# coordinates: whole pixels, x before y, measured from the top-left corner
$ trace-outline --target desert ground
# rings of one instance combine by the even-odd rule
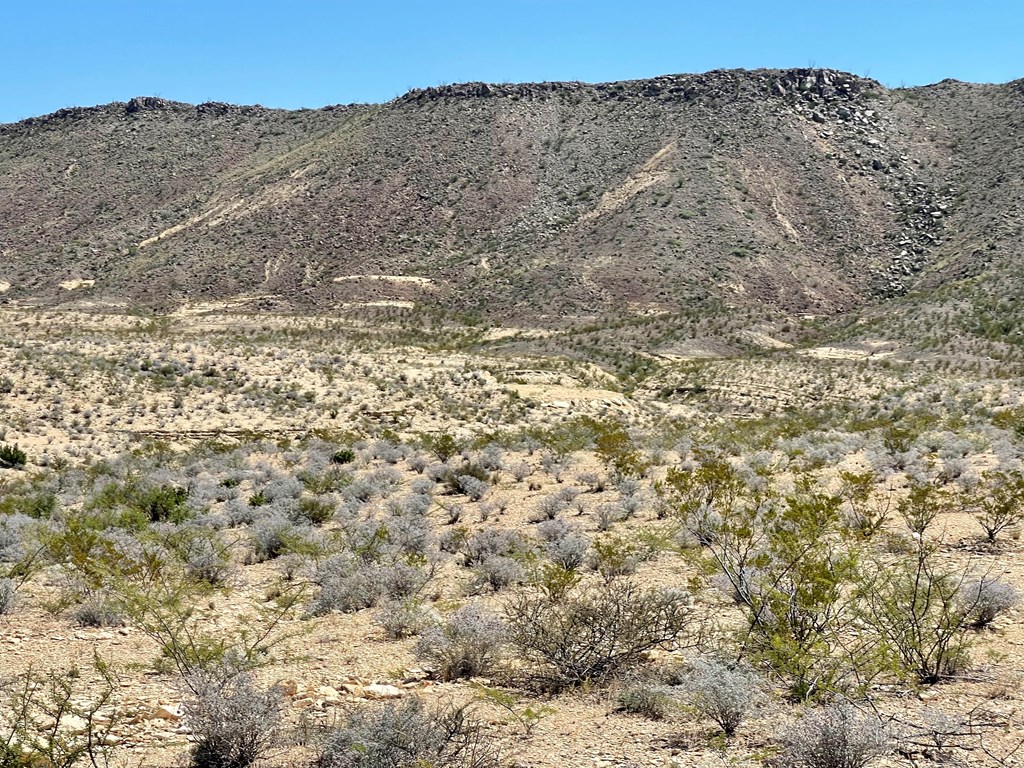
[[[0,478],[0,710],[0,765],[238,765],[217,752],[217,717],[256,728],[260,765],[361,765],[340,735],[370,728],[366,713],[466,706],[468,751],[421,756],[417,764],[597,767],[800,765],[801,727],[841,712],[869,734],[863,762],[816,765],[1024,765],[1023,496],[1024,408],[1020,376],[903,358],[890,340],[817,346],[783,343],[751,327],[762,351],[720,359],[710,354],[634,355],[637,363],[609,365],[550,351],[569,331],[421,322],[403,306],[376,307],[361,315],[246,314],[239,307],[203,305],[160,316],[85,306],[75,309],[6,308],[0,312],[0,445],[10,448]],[[740,721],[728,736],[713,714],[724,697]]]

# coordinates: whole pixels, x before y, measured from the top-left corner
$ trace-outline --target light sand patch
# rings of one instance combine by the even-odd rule
[[[891,342],[878,340],[876,341],[866,341],[846,346],[824,346],[796,351],[801,355],[821,359],[847,359],[852,360],[874,358],[888,358],[894,356],[896,352],[895,345]]]
[[[553,331],[541,329],[534,329],[507,327],[497,327],[489,330],[483,334],[482,339],[492,341],[515,337],[522,338],[545,338],[554,335]]]
[[[170,316],[183,317],[205,315],[220,312],[231,312],[244,308],[247,304],[262,298],[262,296],[241,296],[222,301],[194,302],[188,303],[176,309]]]
[[[368,274],[366,275],[344,275],[333,278],[333,282],[337,283],[367,281],[372,281],[396,283],[401,284],[411,284],[426,288],[435,288],[433,279],[415,276],[388,275],[376,274]]]
[[[609,390],[571,387],[543,384],[508,384],[503,387],[516,391],[521,397],[534,400],[554,408],[569,410],[579,407],[612,406],[623,408],[632,408],[633,406],[626,397],[620,393]]]
[[[391,300],[383,300],[379,301],[359,302],[345,302],[338,305],[343,308],[360,307],[395,307],[407,309],[414,309],[415,303],[411,301]]]
[[[739,335],[750,342],[764,349],[788,349],[793,348],[791,344],[775,338],[766,333],[749,329],[741,332]]]
[[[93,287],[95,283],[95,279],[76,279],[72,280],[69,280],[59,283],[59,287],[68,291],[72,291],[80,289]]]
[[[631,199],[646,189],[666,179],[669,175],[668,160],[677,143],[672,141],[649,158],[643,165],[640,170],[630,176],[618,187],[604,193],[595,208],[580,217],[579,223],[583,223],[620,208]]]
[[[4,293],[10,290],[12,286],[11,283],[4,281],[0,281],[0,293]]]

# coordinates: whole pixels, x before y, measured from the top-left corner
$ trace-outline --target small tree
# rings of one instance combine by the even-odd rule
[[[877,578],[864,586],[866,620],[879,633],[889,657],[900,672],[911,675],[919,682],[926,684],[935,683],[959,673],[969,664],[970,627],[981,592],[966,596],[963,589],[966,576],[944,572],[934,565],[927,545],[920,543],[915,558],[893,566],[879,567]]]
[[[109,764],[109,736],[121,724],[117,717],[116,694],[121,685],[112,667],[97,656],[92,660],[101,684],[91,683],[86,699],[81,671],[75,668],[39,673],[32,669],[14,678],[0,680],[0,766],[11,768],[42,766],[49,768],[69,768],[86,760],[93,766]]]
[[[983,529],[989,542],[995,542],[999,533],[1010,527],[1024,522],[1024,473],[1017,471],[993,471],[984,473],[981,483],[973,491],[965,493],[962,499],[962,506],[972,513],[975,519]]]
[[[762,472],[753,484],[746,482],[729,462],[713,458],[692,471],[670,470],[659,491],[692,536],[702,544],[712,570],[717,570],[746,614],[747,626],[741,638],[743,649],[787,682],[792,698],[803,699],[850,686],[852,675],[869,672],[867,643],[849,644],[846,629],[855,617],[854,604],[859,562],[858,539],[847,536],[849,529],[843,517],[843,498],[817,489],[810,478],[799,478],[793,491],[782,498],[773,488],[768,475]]]
[[[423,446],[437,457],[439,461],[446,462],[461,451],[462,445],[449,431],[445,430],[439,433],[426,435],[422,438]]]
[[[615,424],[601,424],[596,431],[595,442],[595,450],[598,457],[615,477],[641,477],[647,469],[647,465],[640,451],[636,448],[629,435],[622,426]]]

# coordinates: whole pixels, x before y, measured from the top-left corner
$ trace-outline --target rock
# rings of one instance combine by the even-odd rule
[[[419,668],[414,668],[406,671],[406,673],[402,681],[404,683],[413,683],[428,679],[431,677],[431,673],[427,670]]]
[[[338,690],[331,686],[321,686],[316,688],[314,692],[317,699],[324,704],[331,704],[340,703],[342,696]]]
[[[394,699],[403,697],[403,690],[392,685],[376,684],[365,686],[364,693],[364,697],[368,699]]]
[[[75,715],[66,715],[60,720],[61,728],[71,735],[80,735],[86,733],[89,728],[89,723],[85,718]]]
[[[278,686],[284,696],[291,697],[295,696],[298,692],[298,683],[293,679],[278,681]]]

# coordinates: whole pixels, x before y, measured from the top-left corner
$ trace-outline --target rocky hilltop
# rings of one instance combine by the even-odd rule
[[[9,303],[87,302],[172,308],[186,302],[243,300],[255,307],[325,311],[368,304],[418,305],[497,319],[581,317],[699,311],[702,306],[755,306],[793,314],[832,315],[929,297],[930,306],[947,306],[954,295],[1001,303],[1021,252],[1024,84],[978,85],[947,81],[928,87],[891,90],[870,79],[825,69],[708,72],[611,83],[463,84],[413,90],[389,103],[288,111],[214,103],[191,105],[148,97],[96,107],[74,108],[0,127],[0,300]]]

